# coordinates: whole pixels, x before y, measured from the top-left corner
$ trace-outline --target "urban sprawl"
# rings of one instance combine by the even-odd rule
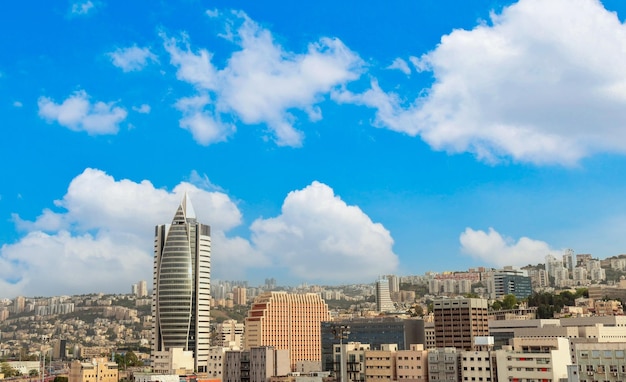
[[[253,287],[244,281],[210,281],[211,227],[197,221],[191,203],[185,195],[170,224],[156,226],[153,280],[132,285],[129,294],[26,297],[0,300],[0,380],[64,382],[210,382],[462,382],[626,382],[626,318],[622,309],[626,298],[626,254],[602,259],[568,250],[560,256],[547,255],[544,263],[522,267],[484,268],[409,276],[385,275],[369,284],[334,286],[302,285],[295,287],[280,287],[274,279],[266,279],[264,285]]]

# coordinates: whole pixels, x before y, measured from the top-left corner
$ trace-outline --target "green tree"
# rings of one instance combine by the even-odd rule
[[[6,378],[17,376],[20,374],[19,371],[13,368],[6,362],[2,362],[0,365],[0,372],[5,375],[3,376]]]
[[[55,377],[53,382],[68,382],[68,377],[64,376],[57,376]]]
[[[123,354],[119,353],[115,353],[114,361],[118,364],[118,368],[125,371],[127,367],[143,366],[143,363],[131,349]]]
[[[125,356],[126,365],[129,366],[141,366],[144,364],[143,363],[132,350],[127,351],[125,354],[124,358]]]
[[[39,370],[35,369],[31,369],[30,371],[29,369],[29,376],[31,377],[38,376],[39,374]]]
[[[588,293],[588,289],[586,288],[578,288],[577,290],[576,288],[575,299],[583,297],[586,298],[588,298],[589,294]]]
[[[414,304],[408,309],[407,314],[408,314],[412,317],[420,317],[424,315],[423,307],[419,304]]]
[[[508,310],[509,309],[513,309],[517,307],[518,306],[518,302],[516,296],[511,294],[508,294],[503,297],[502,304],[502,309]]]

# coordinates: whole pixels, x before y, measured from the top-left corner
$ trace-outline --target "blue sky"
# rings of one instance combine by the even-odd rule
[[[408,275],[473,267],[534,264],[567,248],[604,258],[626,252],[625,156],[626,150],[626,5],[619,1],[570,0],[329,2],[237,1],[126,2],[89,0],[72,2],[13,3],[0,16],[0,108],[4,137],[0,142],[0,297],[128,291],[132,282],[151,279],[153,226],[170,221],[185,191],[189,193],[200,219],[213,227],[212,279],[249,280],[252,286],[271,276],[281,284],[373,282],[380,274]]]

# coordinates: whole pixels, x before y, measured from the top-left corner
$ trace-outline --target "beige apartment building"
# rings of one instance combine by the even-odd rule
[[[366,350],[364,353],[365,382],[390,382],[396,380],[396,356],[398,349],[396,344],[382,344],[380,350]]]
[[[338,376],[343,372],[344,377],[337,380],[344,380],[351,382],[382,382],[386,381],[419,382],[426,382],[428,378],[428,352],[421,343],[410,345],[410,350],[398,350],[398,344],[382,344],[379,349],[374,350],[370,349],[370,345],[357,342],[350,342],[342,345],[334,344],[334,373]],[[343,345],[343,354],[344,360],[343,370],[340,366],[341,350]]]
[[[233,290],[233,299],[234,305],[246,305],[247,303],[247,291],[245,287],[234,287]]]
[[[460,365],[461,381],[466,382],[466,381],[489,382],[495,381],[495,353],[489,350],[477,350],[475,351],[462,351],[460,355]]]
[[[576,363],[573,371],[570,375],[570,381],[575,382],[590,382],[597,381],[614,382],[626,380],[626,342],[618,343],[583,343],[575,345]]]
[[[424,349],[424,346],[420,344],[410,344],[410,350],[399,350],[396,355],[396,380],[406,382],[425,382],[428,378],[428,351]]]
[[[370,350],[370,345],[357,342],[349,342],[342,344],[337,344],[333,345],[333,370],[335,375],[340,377],[338,379],[339,382],[344,381],[348,382],[353,381],[365,381],[365,353]]]
[[[445,348],[428,349],[428,381],[433,382],[444,381],[448,382],[453,381],[458,381],[460,376],[458,359],[459,353],[456,348],[450,347]]]
[[[296,371],[296,364],[301,361],[314,361],[318,363],[321,371],[321,322],[331,320],[327,305],[318,294],[311,293],[301,294],[292,294],[282,291],[275,291],[265,293],[257,297],[249,310],[245,323],[246,332],[244,349],[249,349],[253,347],[272,346],[278,349],[288,349],[290,353],[291,370]]]
[[[434,321],[427,321],[425,320],[424,324],[425,344],[425,348],[428,349],[432,349],[437,348],[436,343],[435,324]]]
[[[70,365],[70,371],[69,373],[68,382],[118,382],[118,365],[114,362],[110,361],[106,358],[95,358],[90,362],[73,361]]]
[[[214,345],[216,346],[228,348],[232,350],[241,350],[244,345],[244,336],[245,326],[243,323],[239,323],[235,320],[226,320],[216,325]]]
[[[228,382],[269,382],[271,377],[287,375],[291,371],[290,368],[289,354],[288,350],[278,350],[272,347],[254,347],[248,350],[232,351],[225,352],[224,365],[224,373],[221,381]]]
[[[478,336],[489,336],[488,315],[488,302],[486,299],[474,298],[445,298],[433,300],[433,310],[435,326],[435,331],[436,347],[440,348],[453,347],[462,350],[471,350],[474,342],[474,338]]]

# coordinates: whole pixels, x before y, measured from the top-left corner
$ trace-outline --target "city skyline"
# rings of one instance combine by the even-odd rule
[[[0,102],[5,138],[0,141],[1,176],[0,195],[0,297],[122,292],[138,280],[151,280],[153,227],[168,220],[186,192],[193,201],[198,220],[211,226],[213,279],[261,281],[276,278],[281,285],[373,283],[381,274],[411,275],[481,266],[541,264],[548,253],[559,257],[566,248],[604,258],[626,253],[626,205],[621,198],[626,188],[626,128],[626,55],[626,3],[614,0],[564,0],[393,2],[300,3],[235,1],[155,3],[83,0],[37,5],[11,3],[0,16],[0,32],[9,37],[0,42]]]

